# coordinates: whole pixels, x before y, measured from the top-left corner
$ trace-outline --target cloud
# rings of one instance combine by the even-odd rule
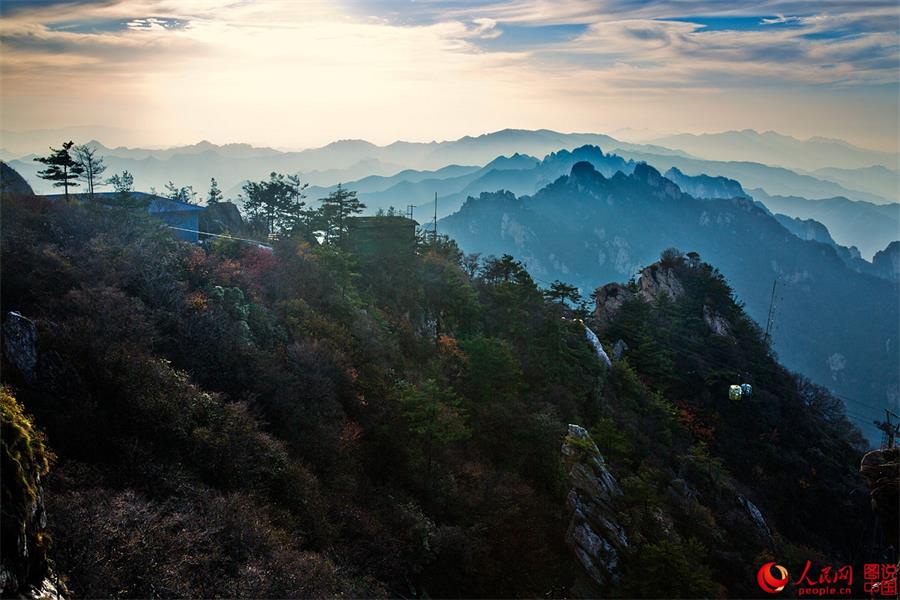
[[[772,25],[792,23],[801,23],[802,21],[801,17],[793,16],[786,17],[782,15],[779,15],[775,17],[765,18],[765,17],[761,19],[761,24],[766,25]]]
[[[602,101],[623,115],[649,100],[678,94],[685,98],[791,87],[812,101],[823,94],[896,84],[900,48],[896,26],[900,11],[894,2],[862,0],[858,2],[764,0],[753,3],[723,3],[712,0],[573,0],[443,1],[355,0],[338,5],[324,1],[242,0],[106,0],[71,2],[35,2],[9,7],[6,0],[0,32],[4,113],[22,121],[60,118],[51,112],[63,102],[98,117],[126,119],[130,109],[166,131],[202,131],[205,138],[217,127],[228,127],[233,139],[259,130],[260,135],[285,135],[285,123],[320,132],[357,128],[353,136],[390,127],[413,130],[414,118],[434,127],[479,129],[479,123],[497,123],[497,128],[532,123],[547,127],[591,115],[591,102]],[[877,101],[884,105],[892,91],[884,88]]]

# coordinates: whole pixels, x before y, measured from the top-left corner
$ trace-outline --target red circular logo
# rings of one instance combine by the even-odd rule
[[[787,570],[783,566],[779,565],[774,562],[768,562],[761,567],[757,574],[757,580],[758,584],[763,591],[772,594],[777,593],[783,590],[788,582],[789,578]],[[777,572],[777,576],[773,574],[773,569]]]

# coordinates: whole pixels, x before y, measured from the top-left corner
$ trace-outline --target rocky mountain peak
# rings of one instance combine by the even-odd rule
[[[641,270],[637,280],[639,288],[639,293],[646,301],[650,302],[664,293],[671,300],[675,300],[684,293],[684,288],[672,268],[664,266],[660,263],[655,263]]]
[[[587,161],[579,161],[572,166],[571,173],[571,177],[577,179],[595,177],[598,173],[593,164]]]

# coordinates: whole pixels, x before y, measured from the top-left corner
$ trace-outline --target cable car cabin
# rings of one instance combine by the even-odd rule
[[[729,400],[736,401],[741,400],[742,396],[742,390],[740,385],[731,385],[729,388]]]
[[[740,386],[742,393],[743,398],[747,399],[747,398],[751,397],[753,389],[751,385],[743,382]]]

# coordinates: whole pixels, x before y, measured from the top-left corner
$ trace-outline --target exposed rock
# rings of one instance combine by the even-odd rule
[[[623,285],[616,283],[609,283],[599,288],[594,292],[595,308],[593,316],[600,326],[608,324],[616,315],[623,304],[637,296],[648,302],[652,302],[659,296],[664,294],[671,300],[675,300],[684,293],[684,288],[672,269],[656,263],[643,269],[639,274],[637,282],[639,290],[636,294]]]
[[[703,317],[704,321],[707,325],[716,335],[725,336],[729,335],[730,331],[730,324],[722,317],[714,311],[708,306],[708,305],[704,305],[703,312]]]
[[[720,176],[711,176],[704,174],[693,176],[688,176],[675,167],[671,167],[665,174],[666,178],[677,184],[682,191],[696,198],[716,199],[749,198],[738,181]]]
[[[870,451],[861,459],[860,472],[870,490],[872,507],[879,519],[888,541],[896,548],[900,547],[900,514],[897,509],[900,504],[900,448],[894,448]]]
[[[645,163],[639,163],[634,167],[633,176],[635,179],[644,183],[651,187],[659,189],[659,197],[677,198],[681,195],[681,191],[677,185],[672,181],[664,177],[653,167]]]
[[[43,439],[22,407],[6,388],[0,387],[0,437],[3,441],[0,457],[0,485],[3,501],[3,517],[0,521],[0,595],[5,598],[19,596],[34,597],[44,586],[49,573],[47,554],[48,542],[45,530],[47,525],[41,476],[49,471],[50,456]]]
[[[244,223],[238,208],[234,203],[228,202],[219,202],[207,206],[205,210],[200,213],[199,220],[200,231],[216,234],[232,233],[233,234],[242,232],[244,228]]]
[[[744,496],[738,493],[737,497],[738,501],[746,511],[757,528],[758,532],[762,537],[771,538],[771,531],[768,526],[762,513],[757,506]]]
[[[614,344],[612,350],[612,355],[613,360],[619,360],[630,347],[622,339],[618,339]]]
[[[601,342],[595,332],[586,325],[584,325],[586,337],[594,349],[595,352],[598,357],[607,367],[611,366],[611,361],[604,349]]]
[[[565,460],[571,488],[567,498],[567,507],[571,516],[565,539],[583,570],[583,574],[573,586],[573,596],[594,597],[600,596],[603,589],[619,581],[621,555],[629,550],[629,542],[615,512],[615,502],[623,494],[618,483],[606,467],[603,459],[589,433],[578,425],[570,424],[561,450]]]
[[[31,383],[36,379],[38,361],[37,340],[37,331],[34,323],[15,311],[9,311],[2,326],[3,340],[3,354],[7,361],[16,367],[25,379]]]
[[[663,294],[667,295],[670,300],[675,300],[684,293],[684,288],[672,269],[663,267],[657,263],[646,268],[641,271],[638,279],[639,293],[646,301],[650,302],[659,296]]]
[[[875,253],[872,262],[874,268],[879,275],[885,278],[895,281],[900,281],[900,242],[894,241],[889,244],[885,249]]]
[[[622,285],[617,283],[609,283],[597,289],[594,294],[595,304],[594,318],[602,325],[608,324],[615,316],[624,303],[634,298],[635,294]]]

